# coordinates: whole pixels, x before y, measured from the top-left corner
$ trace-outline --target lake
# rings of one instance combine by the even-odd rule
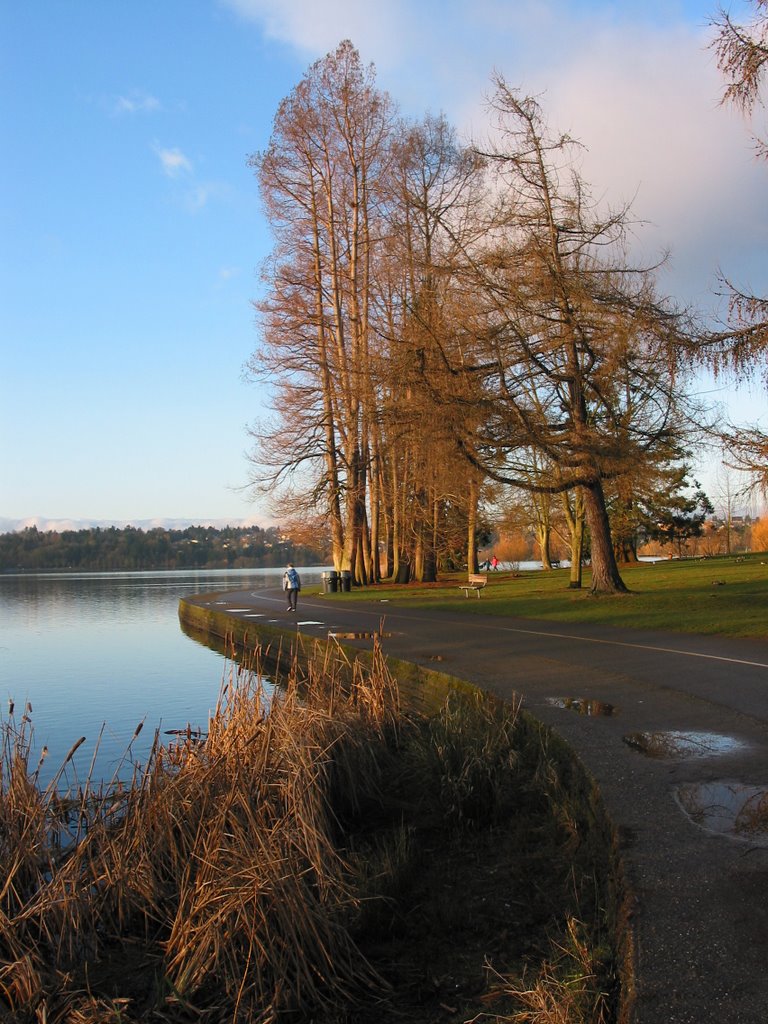
[[[111,779],[140,721],[145,725],[132,750],[138,760],[146,759],[157,727],[160,731],[206,726],[209,712],[215,707],[222,681],[232,668],[223,656],[195,642],[181,631],[178,619],[179,598],[207,591],[279,588],[283,569],[0,575],[0,710],[6,722],[11,701],[15,706],[12,719],[19,726],[27,704],[31,704],[30,723],[34,731],[34,757],[29,760],[33,770],[43,745],[50,750],[40,777],[44,783],[58,768],[77,739],[86,736],[67,773],[81,781],[87,777],[102,728],[93,771],[94,779]],[[324,567],[299,567],[304,585],[319,583]]]

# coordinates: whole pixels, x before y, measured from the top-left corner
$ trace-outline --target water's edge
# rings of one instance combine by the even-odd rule
[[[568,796],[580,809],[589,824],[590,837],[608,866],[605,892],[601,894],[605,906],[620,984],[620,999],[616,1024],[630,1024],[635,999],[636,956],[633,930],[631,924],[633,900],[627,884],[625,866],[620,852],[617,832],[606,810],[596,782],[567,742],[528,712],[519,710],[529,727],[539,733],[560,767],[560,781]],[[216,595],[206,594],[179,601],[179,619],[182,630],[192,638],[236,659],[251,657],[257,648],[265,668],[286,668],[286,657],[304,662],[319,648],[331,654],[336,650],[347,665],[357,660],[370,665],[372,653],[346,644],[336,638],[320,639],[272,625],[243,620],[227,613],[197,604],[195,599],[209,601]],[[451,689],[477,693],[478,687],[463,679],[400,659],[385,655],[388,668],[398,683],[401,698],[409,708],[425,713],[437,712]]]

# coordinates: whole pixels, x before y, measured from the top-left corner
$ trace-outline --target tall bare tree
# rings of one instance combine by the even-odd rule
[[[722,7],[712,20],[717,32],[713,45],[717,56],[719,66],[726,80],[723,102],[733,104],[747,113],[752,113],[759,104],[768,68],[768,0],[752,0],[753,19],[745,25],[735,21]],[[761,373],[768,388],[768,298],[745,291],[729,278],[723,276],[722,283],[729,297],[729,322],[726,329],[710,335],[706,349],[709,361],[717,373],[728,373],[738,378],[751,378]],[[734,469],[747,472],[764,493],[768,493],[768,435],[762,428],[732,426],[724,432],[723,439],[730,463]],[[757,152],[764,158],[768,158],[768,138],[757,136]]]
[[[759,101],[761,89],[768,64],[768,0],[752,0],[748,4],[753,10],[753,19],[746,24],[735,21],[729,11],[721,7],[711,20],[717,31],[713,44],[719,67],[727,82],[723,98],[724,102],[732,104],[751,115]],[[767,142],[758,137],[756,141],[759,152],[764,156],[768,155]]]
[[[262,339],[248,369],[275,384],[275,413],[255,426],[254,478],[282,499],[291,513],[324,511],[332,538],[334,564],[364,583],[380,578],[380,547],[386,550],[385,572],[403,578],[434,579],[439,558],[454,549],[458,523],[463,523],[468,566],[475,567],[478,502],[487,478],[542,494],[580,494],[591,534],[592,590],[623,590],[612,546],[603,484],[673,444],[678,430],[676,352],[681,316],[655,297],[651,272],[629,266],[621,247],[628,214],[599,217],[570,161],[574,144],[548,134],[537,104],[496,82],[502,144],[483,153],[460,148],[443,118],[408,126],[395,122],[393,106],[348,41],[312,67],[278,109],[269,147],[252,159],[276,243],[264,268],[265,298],[257,304]],[[576,503],[573,522],[577,540],[583,518]],[[542,476],[535,466],[553,467]]]
[[[452,275],[449,270],[458,252],[453,232],[464,238],[476,197],[479,160],[457,144],[455,134],[443,117],[428,117],[400,130],[391,177],[393,192],[389,206],[389,288],[376,290],[384,312],[379,318],[386,361],[382,361],[382,409],[388,441],[385,445],[389,479],[399,485],[392,493],[392,517],[398,538],[395,571],[401,579],[435,580],[440,555],[453,546],[446,535],[454,532],[457,512],[462,509],[468,522],[476,520],[479,485],[477,475],[456,452],[451,433],[447,428],[445,408],[434,401],[435,380],[445,369],[434,339],[450,333]],[[446,220],[452,225],[452,232],[445,231]],[[476,550],[467,555],[476,563]]]
[[[274,420],[260,423],[254,432],[258,446],[253,458],[262,468],[259,478],[270,488],[287,479],[298,481],[291,496],[312,505],[324,502],[331,524],[334,564],[365,582],[375,563],[366,508],[372,425],[377,412],[370,364],[370,295],[379,201],[385,190],[393,111],[390,99],[376,88],[373,69],[364,67],[354,46],[346,40],[331,54],[315,63],[278,109],[268,149],[251,159],[277,243],[263,271],[268,293],[258,305],[262,341],[248,367],[254,375],[266,374],[277,386],[278,401]]]
[[[481,411],[475,431],[463,435],[459,443],[468,459],[493,479],[528,490],[554,494],[580,488],[590,532],[593,592],[614,592],[626,589],[615,561],[603,483],[621,473],[628,464],[646,460],[660,443],[668,445],[679,429],[676,345],[684,325],[682,315],[655,295],[652,270],[632,267],[622,247],[628,222],[627,210],[602,216],[590,201],[585,183],[575,170],[573,140],[549,134],[536,100],[520,96],[498,77],[492,106],[498,116],[499,142],[482,151],[493,172],[492,191],[497,200],[484,232],[485,244],[465,247],[467,310],[463,323],[463,360],[451,362],[455,376],[474,379],[471,401]],[[550,480],[531,481],[529,450],[558,469]]]

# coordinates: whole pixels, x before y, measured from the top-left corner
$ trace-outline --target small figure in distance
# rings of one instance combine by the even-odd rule
[[[487,558],[486,560],[482,562],[479,566],[479,571],[489,570],[490,566],[490,562]]]
[[[498,571],[499,560],[494,554],[491,560],[491,567],[493,571]]]
[[[301,588],[300,576],[291,563],[289,563],[283,576],[283,589],[286,593],[288,605],[286,610],[295,612],[297,607],[298,593]]]

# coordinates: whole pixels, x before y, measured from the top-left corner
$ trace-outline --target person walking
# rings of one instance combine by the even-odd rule
[[[283,589],[286,593],[288,605],[286,610],[295,612],[297,608],[298,593],[301,588],[300,576],[291,563],[289,563],[283,577]]]

